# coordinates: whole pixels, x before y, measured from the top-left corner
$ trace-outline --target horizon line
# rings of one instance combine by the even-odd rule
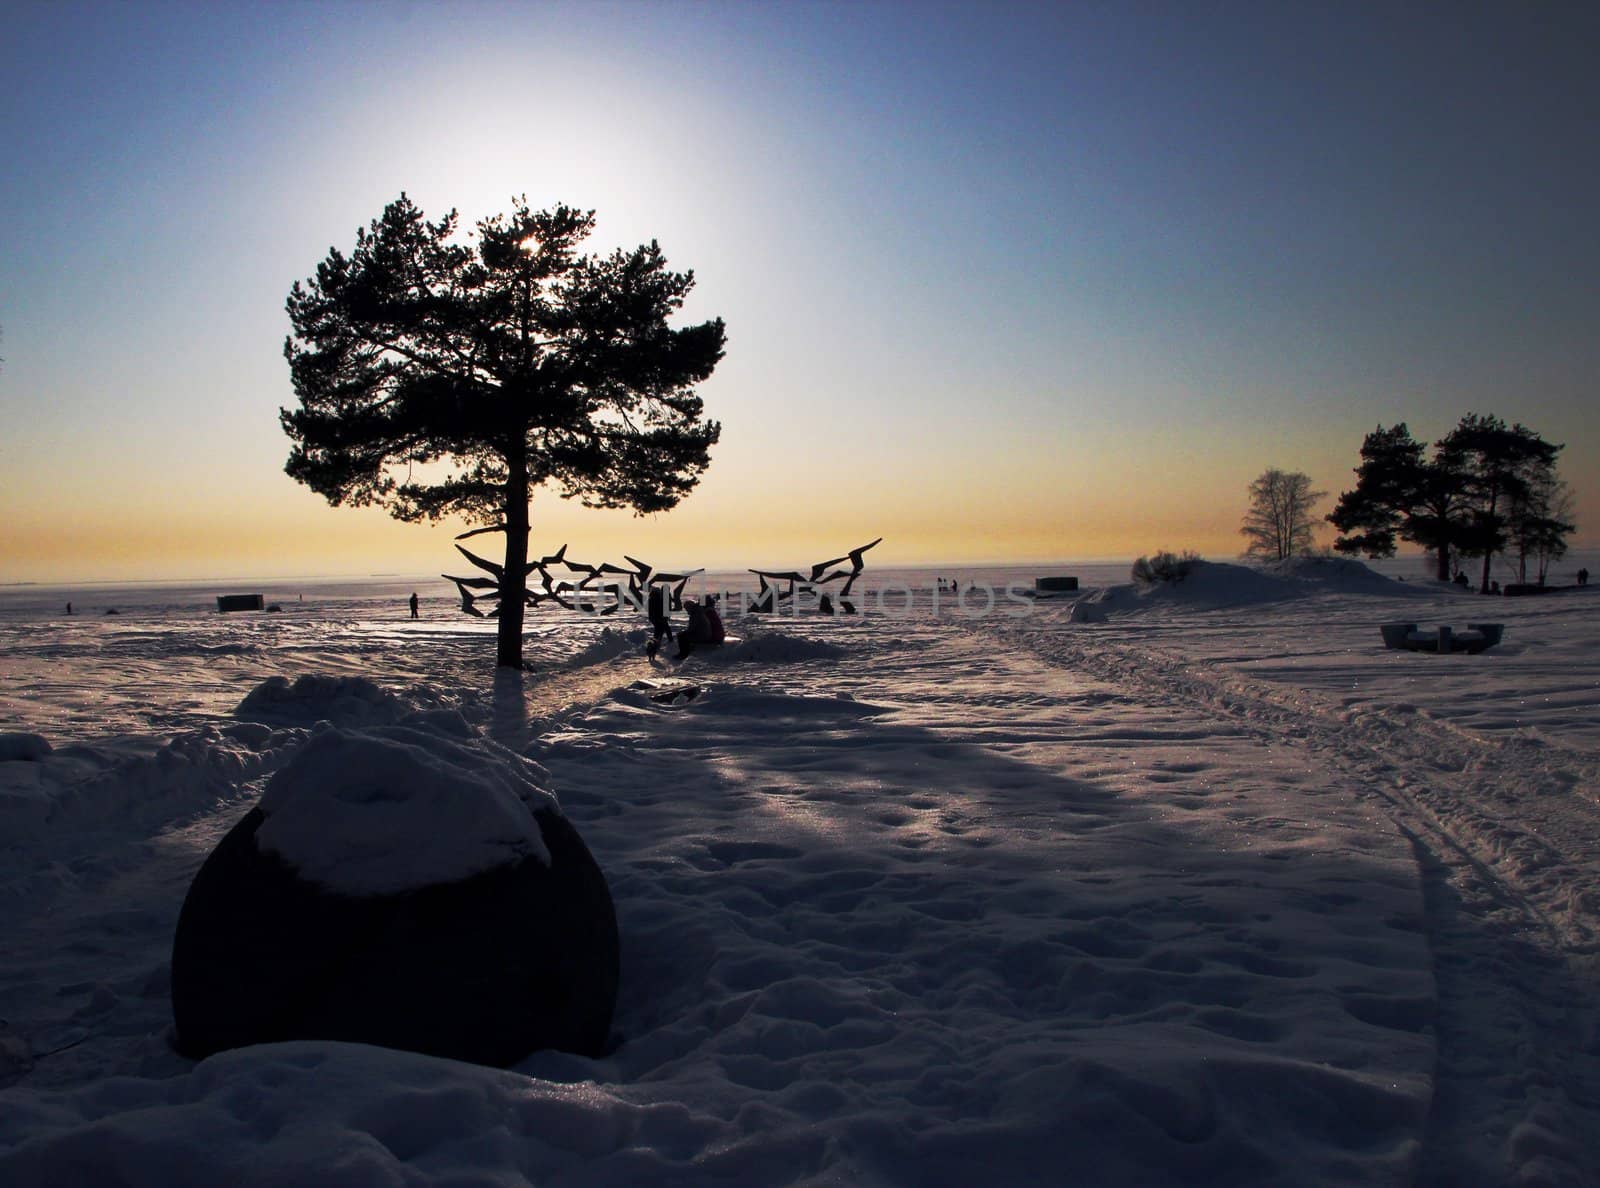
[[[269,582],[365,581],[389,579],[402,582],[415,580],[448,581],[441,573],[397,570],[388,571],[263,574],[214,574],[193,576],[0,580],[0,590],[43,588],[143,585],[195,585],[225,583]],[[1103,555],[1053,559],[1025,558],[1007,560],[917,561],[888,565],[869,566],[865,572],[892,570],[998,569],[1031,566],[1057,566],[1131,564],[1139,554]],[[750,573],[758,567],[739,565],[699,566],[704,573]],[[1402,561],[1427,557],[1426,551],[1399,551],[1391,558],[1347,558],[1365,562],[1371,560]],[[1584,545],[1569,549],[1568,554],[1595,550],[1600,545]],[[1230,554],[1226,557],[1202,559],[1236,561],[1248,559],[1241,554]]]

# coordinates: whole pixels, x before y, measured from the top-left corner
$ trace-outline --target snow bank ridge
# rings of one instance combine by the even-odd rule
[[[127,740],[54,746],[37,734],[0,734],[0,847],[30,843],[47,834],[66,829],[102,829],[116,825],[151,825],[199,811],[234,795],[245,780],[271,767],[279,758],[279,749],[298,740],[299,732],[279,732],[243,724],[221,731],[211,727],[177,736],[161,747]]]
[[[845,655],[845,649],[828,641],[751,628],[747,617],[740,625],[740,630],[746,633],[744,638],[715,649],[699,650],[695,654],[725,662],[790,663],[818,659],[835,659]]]
[[[1078,600],[1073,606],[1072,621],[1093,623],[1111,615],[1132,613],[1158,606],[1186,606],[1198,609],[1218,609],[1287,601],[1332,593],[1402,596],[1424,593],[1424,589],[1384,577],[1358,561],[1337,558],[1297,557],[1259,567],[1195,560],[1187,577],[1177,582],[1140,585],[1131,583],[1108,587]]]

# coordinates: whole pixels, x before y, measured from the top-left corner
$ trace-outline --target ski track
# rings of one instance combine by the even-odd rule
[[[1289,747],[1337,770],[1359,794],[1379,805],[1412,842],[1420,870],[1438,990],[1436,1085],[1417,1182],[1426,1185],[1592,1185],[1600,1182],[1600,948],[1600,894],[1586,874],[1600,865],[1600,812],[1591,797],[1600,763],[1591,752],[1562,747],[1530,734],[1490,737],[1461,729],[1407,705],[1344,707],[1313,692],[1246,678],[1217,661],[1176,655],[1170,634],[1162,633],[1162,653],[1073,627],[1044,633],[1036,621],[1023,631],[996,625],[978,631],[1058,667],[1091,674],[1152,705],[1202,707],[1268,746]]]

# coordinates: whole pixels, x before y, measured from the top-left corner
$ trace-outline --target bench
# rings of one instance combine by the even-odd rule
[[[1385,646],[1391,649],[1442,653],[1461,652],[1475,654],[1498,644],[1503,637],[1504,625],[1496,623],[1469,623],[1463,631],[1456,631],[1448,626],[1441,626],[1434,631],[1420,630],[1415,623],[1392,623],[1379,626]]]

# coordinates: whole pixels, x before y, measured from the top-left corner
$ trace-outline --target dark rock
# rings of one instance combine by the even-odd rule
[[[294,1039],[328,1039],[379,1045],[504,1068],[545,1047],[596,1057],[605,1052],[619,977],[619,942],[613,905],[603,874],[570,821],[546,809],[534,813],[552,863],[530,857],[465,879],[401,894],[362,898],[334,893],[302,880],[284,860],[259,848],[255,836],[265,817],[254,808],[225,836],[197,873],[181,911],[173,949],[172,990],[179,1051],[196,1060],[226,1048]]]
[[[1384,644],[1391,649],[1406,649],[1409,634],[1417,630],[1417,624],[1412,623],[1396,623],[1384,624],[1380,626],[1380,631]]]
[[[16,733],[0,733],[0,761],[19,761],[36,762],[44,760],[52,751],[52,746],[44,737],[31,733],[20,732]]]

